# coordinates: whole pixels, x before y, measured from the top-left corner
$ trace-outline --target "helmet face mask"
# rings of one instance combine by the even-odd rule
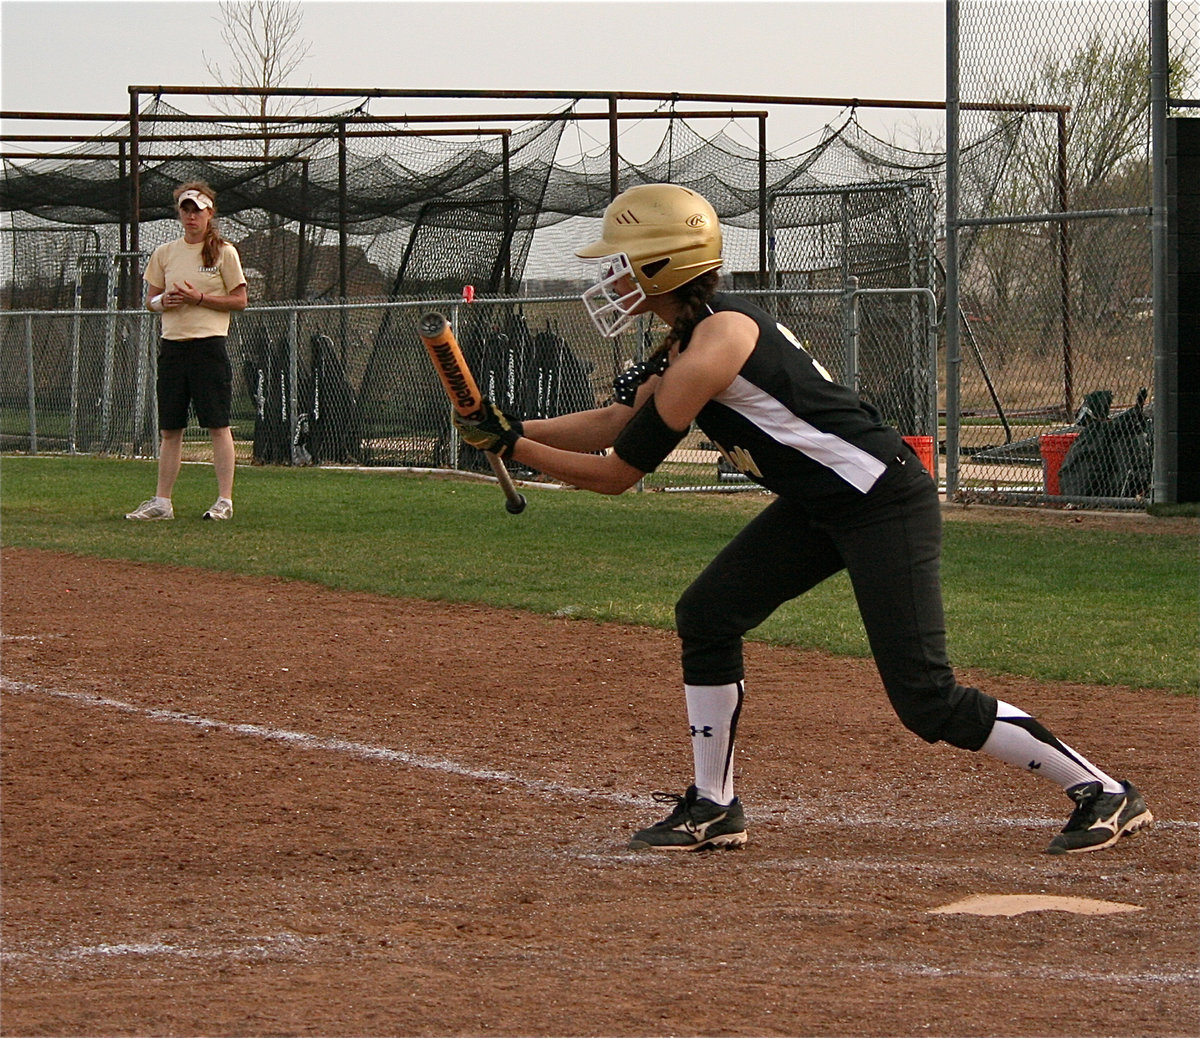
[[[632,323],[635,308],[644,298],[667,294],[721,264],[722,233],[714,208],[700,195],[684,187],[666,184],[643,184],[628,189],[617,196],[605,210],[601,239],[577,251],[576,256],[601,260],[602,274],[596,285],[584,293],[584,303],[602,335],[613,337]],[[627,275],[639,291],[616,284]]]
[[[647,297],[626,254],[619,253],[599,258],[600,279],[582,294],[582,300],[593,323],[603,337],[612,338],[618,335],[632,324],[637,314],[637,308]]]

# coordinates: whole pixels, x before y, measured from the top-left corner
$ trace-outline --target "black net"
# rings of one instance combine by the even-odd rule
[[[445,397],[417,343],[418,299],[443,307],[472,284],[482,302],[459,309],[459,339],[485,393],[521,416],[548,416],[603,403],[629,355],[627,343],[600,341],[573,301],[526,307],[519,298],[531,288],[574,293],[586,271],[572,256],[575,246],[595,236],[610,193],[608,154],[585,154],[565,165],[555,161],[566,120],[545,120],[509,133],[460,137],[408,135],[354,136],[378,129],[296,122],[265,143],[231,125],[196,124],[160,101],[149,104],[142,120],[139,257],[178,234],[171,191],[184,180],[204,179],[217,189],[222,233],[239,248],[254,307],[236,320],[231,346],[237,372],[238,436],[258,462],[484,467],[481,456],[461,450],[447,418]],[[851,112],[799,156],[764,155],[736,139],[730,126],[704,137],[683,117],[667,120],[661,141],[645,163],[620,165],[620,184],[670,181],[695,188],[712,201],[726,228],[725,269],[734,288],[825,289],[837,295],[849,275],[866,288],[927,285],[944,156],[903,150],[868,133]],[[14,223],[5,281],[13,309],[137,310],[141,289],[136,258],[123,255],[130,237],[128,167],[103,155],[117,149],[124,127],[80,149],[85,157],[6,164],[0,199]],[[861,307],[856,382],[904,431],[931,432],[933,363],[927,339],[932,307],[910,298],[888,298]],[[63,400],[108,399],[119,357],[145,357],[152,344],[128,333],[143,317],[119,312],[55,326],[67,338],[32,336],[38,391]],[[847,375],[840,299],[798,294],[766,300],[837,375]],[[84,358],[100,342],[103,371],[82,368],[82,390],[71,396],[63,350],[78,338]],[[145,436],[115,433],[70,441],[135,451]],[[290,299],[307,303],[295,318],[260,305]],[[26,389],[13,370],[12,395],[17,402]],[[368,305],[313,307],[343,298]]]
[[[386,131],[358,114],[271,126],[268,138],[237,125],[190,122],[183,112],[159,100],[148,102],[139,119],[140,216],[137,243],[142,256],[178,234],[171,191],[181,182],[201,178],[217,189],[221,232],[239,248],[254,302],[348,298],[377,299],[456,294],[467,283],[482,293],[505,294],[532,278],[545,281],[577,274],[572,248],[593,235],[611,194],[608,154],[585,154],[565,164],[556,160],[568,118],[552,118],[511,130],[464,137]],[[683,115],[664,121],[665,135],[647,162],[619,165],[619,185],[670,181],[696,189],[711,201],[728,230],[726,269],[765,275],[760,236],[771,199],[793,192],[850,184],[915,183],[939,195],[945,156],[903,150],[868,133],[852,113],[826,130],[816,146],[798,155],[763,154],[735,138],[732,124],[703,137]],[[13,307],[56,308],[71,304],[77,258],[82,252],[123,253],[131,240],[128,126],[117,126],[63,158],[5,161],[0,206],[11,217],[3,280]],[[836,223],[840,212],[833,205],[772,214],[777,227]],[[140,297],[140,282],[127,274],[121,300],[134,306]],[[993,155],[1004,128],[988,127],[982,147]],[[911,229],[901,227],[898,249],[907,248]]]
[[[139,251],[145,254],[178,234],[171,191],[182,181],[205,180],[218,191],[221,233],[238,246],[255,301],[426,294],[440,283],[472,278],[486,290],[499,290],[519,281],[563,124],[547,121],[507,135],[492,134],[469,140],[406,135],[366,136],[360,123],[342,144],[337,125],[303,123],[273,126],[267,140],[232,126],[200,127],[161,101],[151,103],[141,115]],[[0,208],[14,214],[7,284],[13,306],[62,306],[61,294],[46,293],[54,273],[69,285],[77,242],[60,236],[55,244],[38,233],[78,225],[97,237],[96,251],[120,252],[129,236],[130,189],[128,161],[86,156],[128,148],[126,126],[75,151],[79,158],[5,162]],[[47,248],[57,252],[58,262],[47,262]]]

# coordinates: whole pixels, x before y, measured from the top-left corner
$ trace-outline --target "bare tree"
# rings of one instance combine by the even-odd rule
[[[226,65],[204,54],[205,67],[211,77],[221,86],[236,87],[271,88],[287,86],[311,86],[311,80],[301,83],[290,82],[311,53],[311,45],[302,35],[302,5],[284,0],[222,0],[219,5],[222,23],[221,37],[230,52]],[[265,115],[287,115],[305,111],[312,105],[305,98],[287,97],[248,96],[222,95],[218,106],[230,114]]]
[[[205,69],[221,87],[253,88],[311,87],[310,78],[301,84],[293,81],[312,49],[302,34],[302,4],[293,0],[220,0],[221,38],[229,50],[225,64],[204,54]],[[313,99],[300,96],[275,96],[233,93],[213,96],[214,107],[226,114],[257,117],[261,141],[262,172],[261,197],[278,200],[287,182],[296,180],[296,164],[283,161],[289,153],[302,150],[295,142],[280,141],[278,126],[267,121],[267,116],[302,116],[312,111]],[[303,245],[298,236],[286,227],[289,218],[267,207],[265,224],[241,243],[245,258],[264,275],[263,293],[267,299],[282,299],[295,293],[297,264],[302,265]]]
[[[1150,193],[1148,141],[1149,68],[1147,48],[1137,35],[1109,38],[1099,31],[1064,59],[1045,61],[1022,88],[1004,93],[998,100],[1018,104],[1047,98],[1066,105],[1066,204],[1069,209],[1095,210],[1147,206]],[[1080,315],[1097,318],[1124,309],[1130,298],[1148,295],[1150,273],[1143,222],[1101,220],[1080,223],[1071,228],[1073,271]],[[978,239],[997,306],[1007,310],[1019,297],[1035,295],[1041,290],[1055,291],[1058,225],[1049,223],[1035,227],[993,227],[980,232]],[[1008,176],[993,199],[998,211],[1017,213],[1055,212],[1062,207],[1059,196],[1057,122],[1046,117],[1029,117],[1010,154]],[[1171,55],[1171,84],[1179,83],[1188,73],[1186,54]],[[1010,116],[998,112],[991,116],[998,128]]]

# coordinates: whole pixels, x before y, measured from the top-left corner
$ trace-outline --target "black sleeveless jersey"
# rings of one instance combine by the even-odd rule
[[[834,382],[792,334],[758,306],[719,292],[709,302],[712,313],[732,311],[751,317],[759,327],[758,342],[731,385],[704,405],[695,422],[734,467],[773,493],[815,506],[843,504],[870,491],[890,468],[896,468],[907,451],[898,432],[883,423],[877,410],[850,389]]]

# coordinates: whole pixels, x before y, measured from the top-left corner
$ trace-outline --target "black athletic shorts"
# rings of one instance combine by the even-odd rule
[[[198,424],[207,429],[229,427],[232,398],[232,368],[226,349],[226,336],[214,336],[205,338],[181,341],[161,339],[158,358],[157,391],[159,427],[164,430],[178,430],[187,428],[189,405],[194,408]]]

